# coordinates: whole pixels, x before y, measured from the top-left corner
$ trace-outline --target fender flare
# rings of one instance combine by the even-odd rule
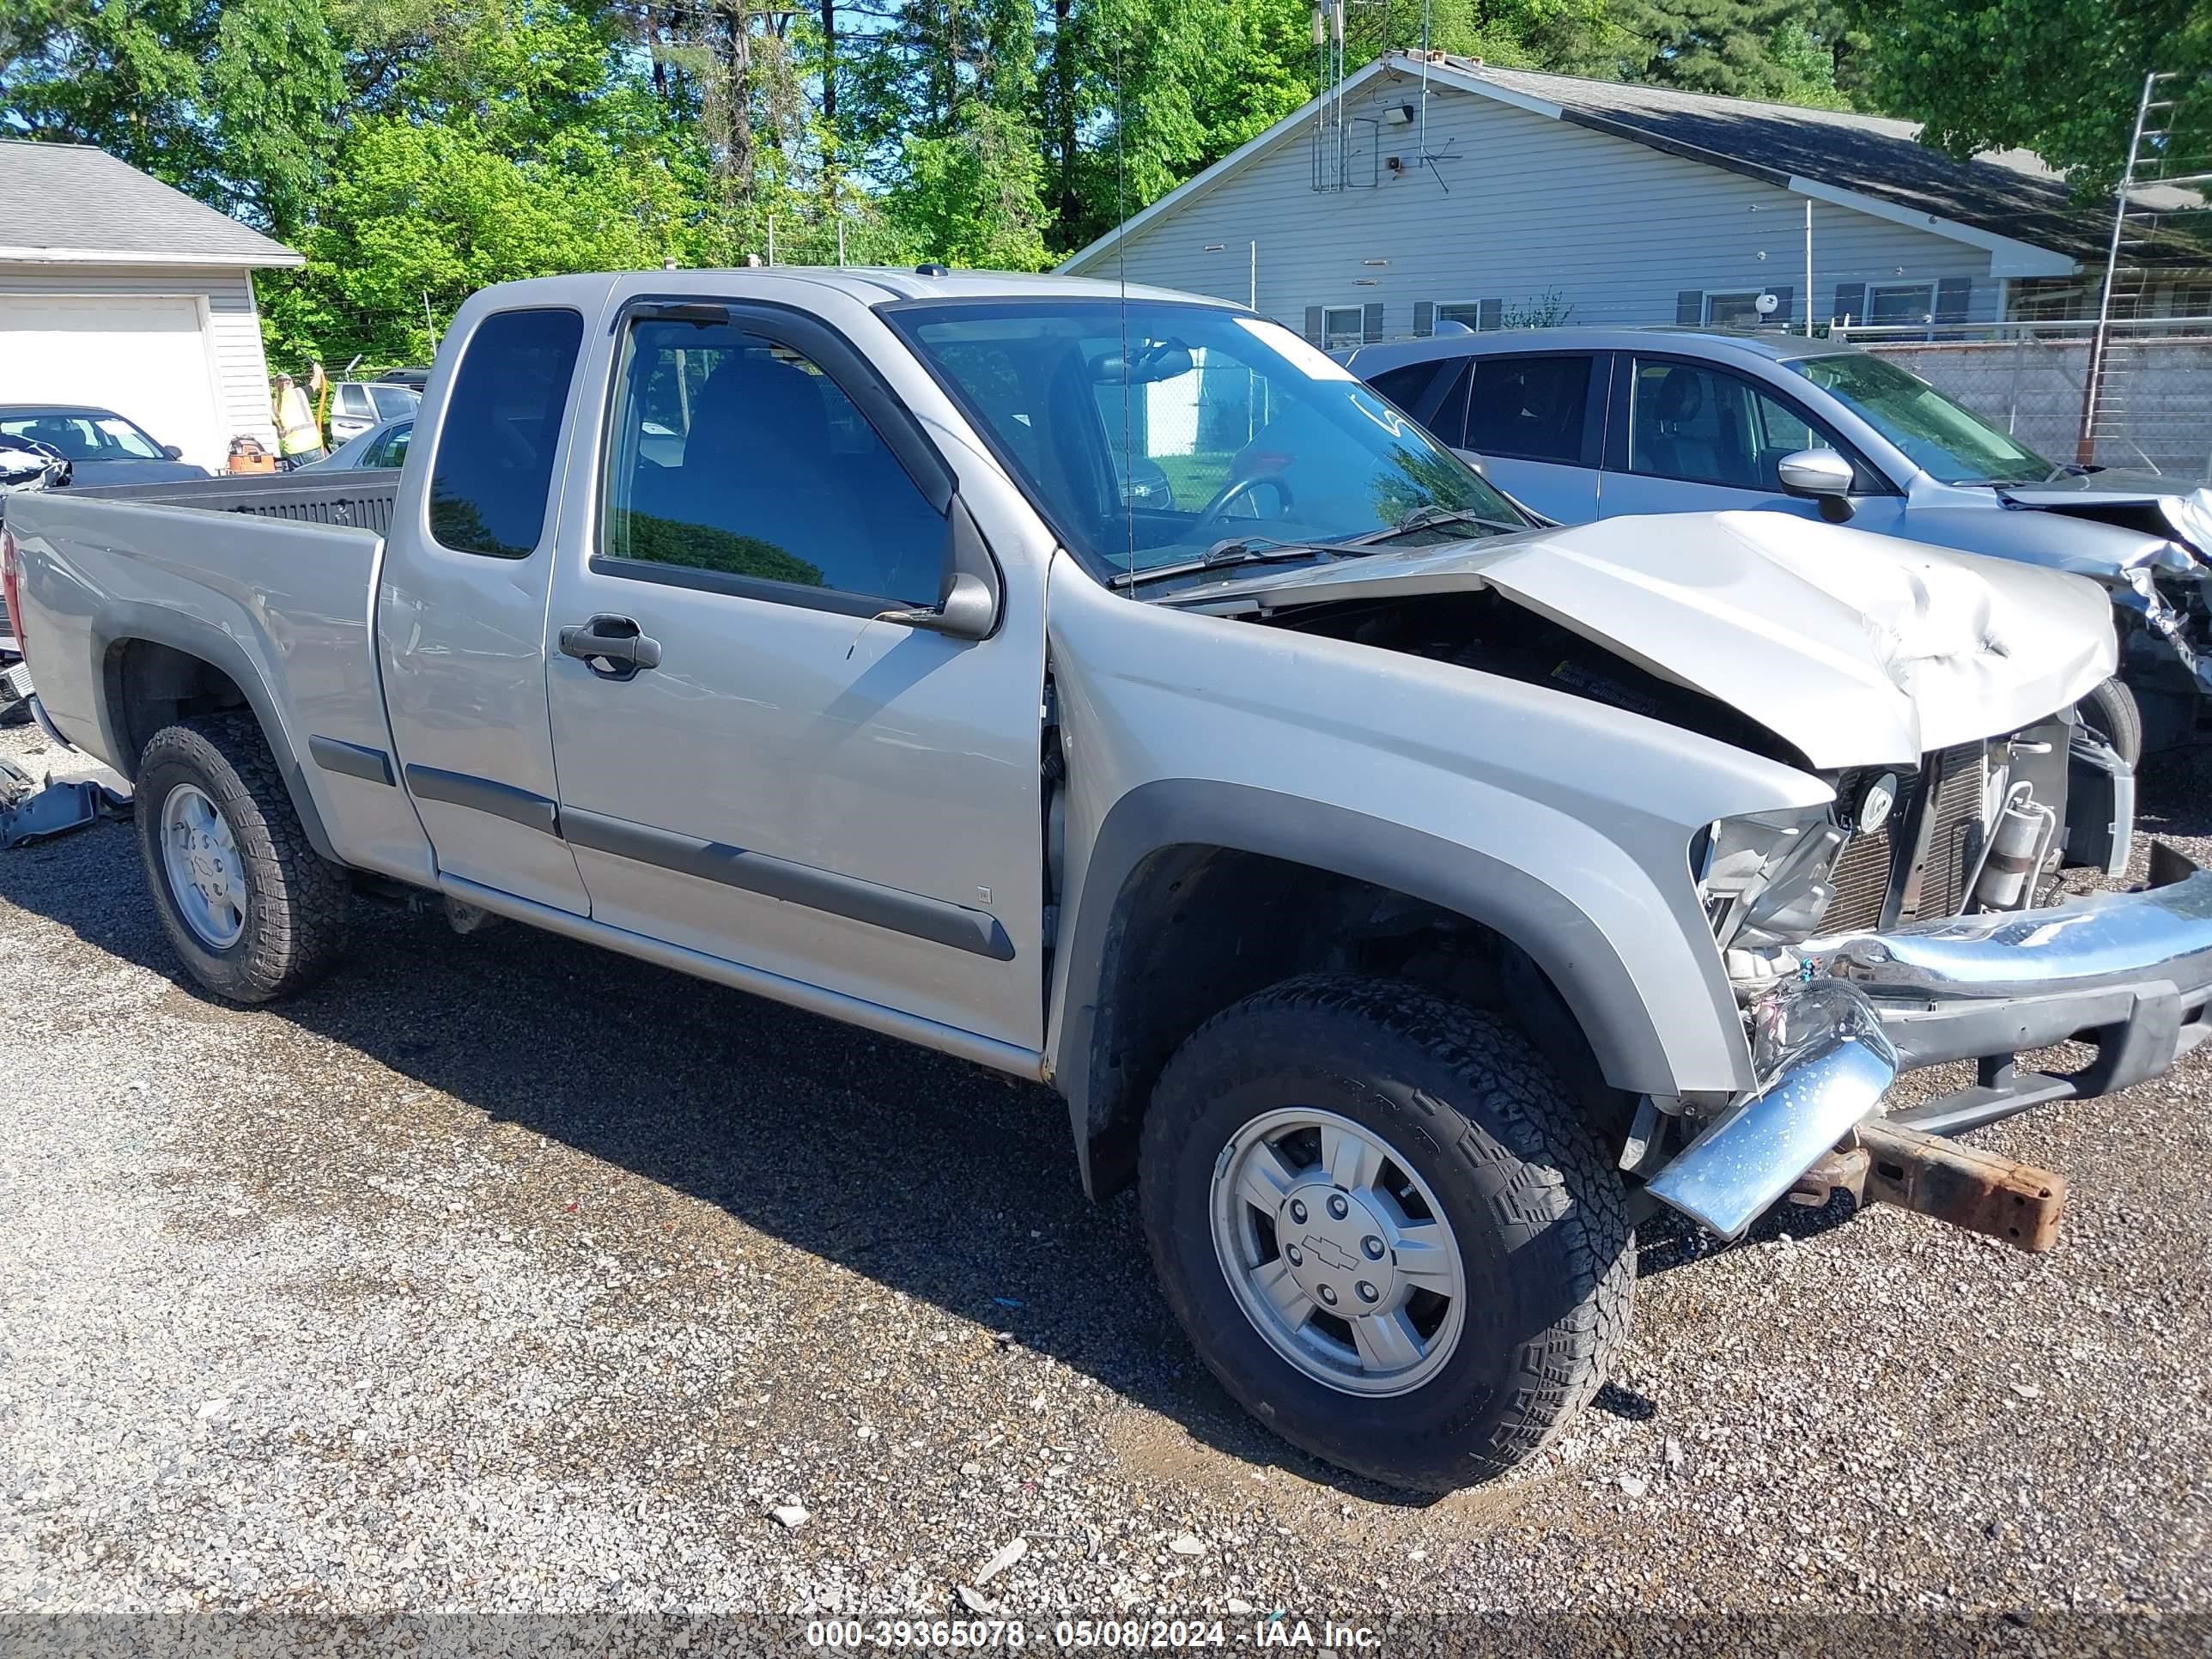
[[[1200,780],[1162,780],[1139,786],[1114,804],[1093,842],[1073,926],[1066,934],[1062,1027],[1054,1050],[1054,1081],[1066,1098],[1085,1191],[1092,1190],[1093,1101],[1100,1091],[1101,1060],[1096,1053],[1100,1003],[1125,904],[1139,867],[1158,853],[1178,846],[1212,847],[1281,859],[1393,890],[1468,917],[1526,951],[1555,987],[1589,1043],[1607,1084],[1632,1093],[1672,1094],[1682,1090],[1669,1049],[1628,965],[1597,923],[1567,896],[1528,872],[1462,844],[1340,806],[1240,784]],[[1717,1029],[1730,1033],[1726,1076],[1697,1079],[1691,1086],[1749,1087],[1753,1079],[1738,1014],[1715,954],[1707,979]]]
[[[330,838],[274,698],[258,665],[235,638],[210,623],[172,610],[137,602],[118,602],[105,607],[90,631],[99,697],[96,714],[103,741],[118,771],[134,780],[138,755],[128,751],[117,722],[116,647],[138,640],[163,646],[202,660],[224,674],[242,693],[271,750],[295,811],[313,850],[326,860],[343,865]]]

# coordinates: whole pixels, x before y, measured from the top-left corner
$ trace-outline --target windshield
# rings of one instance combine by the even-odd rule
[[[0,420],[0,435],[28,439],[48,446],[76,463],[131,459],[159,460],[166,459],[160,447],[129,421],[101,410],[12,416]]]
[[[1988,425],[1922,380],[1887,360],[1863,353],[1795,360],[1789,366],[1850,407],[1932,477],[1953,484],[2045,482],[2057,471],[2052,464]]]
[[[1527,520],[1474,471],[1357,379],[1279,325],[1214,307],[1097,298],[902,307],[885,313],[957,390],[1071,550],[1118,574],[1188,565],[1230,546],[1247,552],[1389,538],[1415,514],[1433,509],[1404,533],[1457,538],[1529,527]],[[1448,526],[1425,523],[1444,514],[1462,515]]]

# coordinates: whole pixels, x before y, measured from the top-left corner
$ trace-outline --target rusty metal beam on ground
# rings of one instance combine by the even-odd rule
[[[1868,1157],[1863,1194],[1867,1203],[1886,1203],[1931,1217],[2034,1253],[2054,1248],[2065,1200],[2065,1177],[1988,1151],[1898,1126],[1870,1121],[1858,1127],[1857,1139]]]

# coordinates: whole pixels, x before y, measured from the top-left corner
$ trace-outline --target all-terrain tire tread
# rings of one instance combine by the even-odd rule
[[[173,756],[202,777],[233,828],[258,915],[250,921],[239,984],[210,987],[237,1000],[264,1001],[295,994],[324,975],[342,954],[346,942],[351,890],[349,872],[319,855],[307,838],[278,766],[256,720],[249,714],[225,714],[196,718],[157,732],[147,745],[138,770],[142,779]],[[149,881],[164,879],[149,852]],[[158,802],[142,803],[141,812],[158,811]],[[191,939],[178,941],[191,961]],[[177,930],[164,911],[164,921],[174,938]],[[149,827],[141,837],[148,842],[157,832]]]
[[[1538,1382],[1516,1391],[1468,1473],[1480,1480],[1502,1473],[1535,1455],[1558,1428],[1580,1413],[1601,1387],[1632,1321],[1636,1266],[1626,1188],[1583,1123],[1553,1070],[1521,1036],[1499,1018],[1399,980],[1324,971],[1285,981],[1218,1013],[1189,1038],[1164,1069],[1143,1132],[1147,1141],[1174,1133],[1182,1069],[1202,1064],[1210,1036],[1224,1025],[1263,1013],[1341,1017],[1364,1023],[1419,1047],[1474,1096],[1486,1097],[1501,1146],[1477,1131],[1455,1109],[1420,1090],[1412,1091],[1413,1102],[1450,1128],[1448,1139],[1474,1164],[1516,1159],[1520,1218],[1533,1227],[1565,1227],[1572,1308],[1547,1334],[1548,1354]]]

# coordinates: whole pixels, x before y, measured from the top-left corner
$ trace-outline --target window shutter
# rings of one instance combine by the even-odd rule
[[[1434,334],[1435,303],[1430,301],[1416,301],[1414,308],[1414,332],[1417,337],[1430,337]]]
[[[1971,277],[1945,277],[1938,283],[1934,320],[1939,324],[1959,324],[1967,321],[1972,284]]]
[[[1362,337],[1364,343],[1375,343],[1383,338],[1384,313],[1383,302],[1367,302],[1363,307]]]
[[[1790,285],[1771,287],[1767,291],[1774,295],[1778,301],[1776,310],[1767,320],[1774,324],[1786,325],[1791,319],[1793,289]]]
[[[1502,299],[1489,299],[1480,301],[1478,311],[1478,325],[1480,330],[1486,331],[1497,330],[1502,327]]]
[[[1686,289],[1678,291],[1675,321],[1678,325],[1694,326],[1702,324],[1704,318],[1704,294],[1702,289]]]
[[[1323,343],[1323,308],[1316,305],[1306,307],[1304,315],[1304,337],[1311,343],[1318,347]]]
[[[1867,322],[1867,285],[1863,283],[1838,283],[1835,287],[1831,320],[1839,323],[1849,320],[1862,324]]]

